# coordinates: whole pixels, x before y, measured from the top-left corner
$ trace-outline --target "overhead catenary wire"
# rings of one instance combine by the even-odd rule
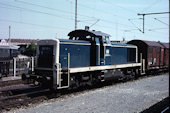
[[[107,29],[116,29],[112,26],[109,26],[96,24],[95,26],[103,27]],[[90,24],[90,25],[95,23],[88,22],[84,22],[85,23]],[[122,31],[125,29],[118,29]]]
[[[153,18],[156,20],[164,24],[164,25],[168,25],[168,26],[170,25],[156,18]]]
[[[128,19],[131,24],[133,24],[133,26],[139,30],[141,33],[142,31],[142,30],[134,24],[131,20],[132,19]]]
[[[160,33],[164,33],[157,30],[161,30],[159,29],[155,30],[157,29],[153,30],[153,29],[149,31],[149,29],[146,30],[149,32],[153,32],[153,34],[152,35],[148,33],[144,34],[142,33],[138,33],[138,29],[134,30],[136,29],[129,31],[127,31],[125,32],[129,34],[130,32],[130,34],[135,33],[136,34],[137,32],[138,35],[144,37],[142,36],[147,37],[153,37],[153,35],[158,35],[159,34],[160,36]],[[167,27],[167,29],[168,29],[168,28]],[[138,36],[138,38],[139,38],[139,37]],[[140,38],[141,38],[141,37],[140,36]]]
[[[113,3],[109,1],[104,0],[100,0],[104,3],[112,6],[113,5],[122,9],[125,11],[136,14],[137,12],[131,9],[126,8],[119,5]]]
[[[111,23],[115,24],[115,22],[103,19],[100,19],[100,21],[107,22],[107,23]],[[116,24],[123,26],[125,26],[131,28],[132,28],[132,26],[124,24],[117,22]]]
[[[19,0],[15,0],[15,1],[20,2],[24,4],[32,5],[35,6],[44,8],[52,10],[64,12],[65,13],[69,13],[70,15],[70,13],[74,14],[74,12],[72,12],[64,11],[60,9],[52,8],[40,5],[27,2]],[[115,24],[114,22],[109,20],[98,18],[98,19],[94,17],[84,15],[80,14],[77,13],[77,15],[89,18],[93,18],[95,21],[99,19],[101,20],[99,21],[103,21],[109,23],[107,22]],[[119,23],[117,23],[117,24],[128,27],[133,27],[125,24]],[[78,5],[83,6],[87,8],[86,6],[79,3],[78,4]],[[80,21],[82,20],[78,20],[76,21]],[[89,8],[89,7],[88,6],[88,8]],[[90,8],[91,8],[91,7],[90,6]],[[105,13],[106,13],[106,12],[105,11]],[[107,11],[107,13],[108,13],[108,12]],[[121,19],[121,18],[120,17],[120,19]],[[72,20],[73,20],[73,19],[72,18]]]
[[[142,13],[144,14],[140,13],[136,14],[139,16],[143,16],[143,30],[142,32],[144,33],[144,28],[145,30],[144,23],[145,18],[144,17],[147,15],[156,15],[165,14],[169,14],[170,12],[156,12],[152,13]]]
[[[41,25],[30,23],[18,21],[10,20],[6,20],[2,19],[4,20],[1,19],[0,21],[5,21],[18,23],[23,24],[32,25],[36,26],[37,25],[38,26],[51,28],[49,27],[54,28],[56,27],[51,26]],[[95,25],[97,26],[104,27],[110,29],[110,28],[113,29],[114,29],[114,28],[110,26],[100,25]],[[92,24],[94,23],[82,21],[80,22],[91,24]],[[49,16],[54,16],[57,17],[55,15],[51,15]],[[37,13],[40,13],[36,11],[35,11]],[[57,18],[61,18],[63,17],[59,17]],[[45,14],[47,13],[42,13]],[[18,6],[17,8],[19,8]],[[0,4],[1,4],[1,3],[0,2]],[[0,5],[0,7],[1,7],[1,6]],[[32,10],[31,9],[31,11],[32,11]],[[69,20],[69,19],[68,18],[68,20]],[[72,18],[72,20],[73,20],[73,19]],[[103,21],[103,20],[102,19],[102,21]],[[33,12],[34,12],[34,11],[33,11]]]
[[[100,21],[100,19],[97,20],[97,21],[90,26],[88,27],[90,28]]]
[[[3,5],[15,8],[24,10],[25,11],[34,12],[35,13],[39,13],[52,16],[59,18],[65,19],[68,20],[75,20],[71,18],[64,18],[61,16],[54,14],[46,12],[36,10],[25,8],[12,5],[7,4],[0,2],[0,5]]]
[[[65,27],[63,27],[51,26],[47,25],[37,24],[26,22],[17,21],[5,19],[1,19],[0,17],[0,21],[9,22],[21,24],[24,24],[34,26],[48,28],[52,28],[52,29],[56,28],[61,29],[68,29],[68,26],[67,28]]]
[[[170,29],[168,28],[153,28],[151,29],[147,29],[148,31],[159,30],[166,29]]]
[[[40,5],[27,2],[19,0],[14,0],[17,2],[19,2],[25,4],[39,7],[44,8],[51,10],[59,11],[65,13],[70,14],[70,13],[74,14],[74,12],[65,11],[60,9],[53,8]],[[103,19],[90,16],[84,15],[78,13],[76,14],[83,17],[92,18],[95,20],[95,21],[99,19],[102,21],[107,21],[105,22],[109,21],[109,22],[111,21]],[[78,5],[79,5],[86,8],[95,9],[88,6],[78,3]],[[106,11],[102,10],[102,12],[110,14],[111,13],[109,13]],[[119,23],[118,24],[126,26],[129,26],[124,24]],[[116,15],[119,17],[122,17],[119,19],[123,19],[124,17]],[[77,20],[80,21],[82,20]],[[114,22],[110,22],[113,23],[114,23]],[[131,25],[130,27],[132,27]]]
[[[137,20],[137,25],[136,22],[131,19],[136,25],[136,26],[135,28],[133,24],[129,24],[127,20],[124,20],[128,17],[124,18],[119,18],[119,13],[118,16],[114,18],[110,18],[110,14],[112,14],[110,10],[109,9],[109,13],[106,9],[102,9],[96,10],[95,6],[93,9],[91,5],[88,6],[87,4],[81,3],[80,7],[81,9],[81,6],[87,8],[91,7],[90,8],[95,10],[95,12],[97,11],[104,10],[100,12],[102,16],[103,12],[107,12],[107,14],[105,16],[109,15],[109,18],[105,18],[101,16],[88,15],[88,14],[83,13],[80,11],[78,15],[80,16],[80,17],[79,21],[78,19],[77,21],[82,23],[80,25],[82,26],[87,23],[88,23],[89,26],[93,23],[99,19],[100,19],[100,23],[98,23],[95,25],[95,29],[97,28],[102,29],[104,30],[105,28],[113,31],[114,28],[115,30],[115,24],[119,24],[120,28],[119,30],[125,30],[125,29],[129,30],[134,29],[137,27],[140,29],[136,29],[137,30],[141,29],[140,28],[140,26],[137,26],[138,25],[138,21]],[[63,10],[61,7],[61,10],[59,8],[55,7],[52,9],[46,10],[44,9],[53,8],[52,6],[48,6],[44,5],[45,7],[40,7],[35,5],[39,5],[43,6],[43,3],[29,2],[29,0],[28,3],[35,4],[31,6],[31,4],[29,7],[29,4],[20,4],[21,2],[16,3],[4,2],[3,3],[17,6],[29,9],[29,8],[34,10],[34,9],[38,11],[38,10],[43,12],[53,14],[58,15],[58,18],[65,19],[61,21],[65,22],[69,22],[69,20],[74,20],[74,18],[66,15],[67,14],[74,14],[73,10]],[[22,22],[23,19],[25,19],[25,14],[28,14],[24,12],[27,10],[17,8],[16,9],[20,11],[20,15],[22,15],[22,19],[18,19],[21,16],[17,17],[18,20],[20,20],[19,22]],[[120,19],[125,19],[123,20],[127,22],[126,23],[121,21],[118,23],[115,22],[115,18]],[[9,19],[11,18],[11,21],[15,21],[16,20],[16,17],[10,17]],[[6,9],[12,8],[10,9],[14,9],[16,8],[14,7],[3,6],[3,7],[7,7]],[[154,23],[153,26],[147,26],[147,28],[153,28],[154,30]],[[19,1],[28,2],[23,0],[12,0],[15,1]],[[58,12],[60,12],[61,13],[57,13],[57,11],[55,9],[59,9]],[[40,15],[38,15],[36,19],[42,19],[38,17]],[[27,13],[30,15],[35,14],[31,13]],[[103,5],[107,6],[107,2],[105,5],[103,2]],[[69,0],[73,2],[74,4],[74,0]],[[68,21],[65,20],[66,17]],[[44,14],[40,13],[38,14],[42,14],[42,15]],[[165,17],[163,18],[167,18],[169,17]],[[72,28],[74,27],[72,24]],[[46,6],[48,8],[45,8]],[[3,16],[6,17],[6,16],[7,15]],[[133,31],[137,32],[135,30]],[[63,12],[66,11],[65,13]],[[25,22],[27,23],[26,20]],[[39,24],[41,25],[40,22]],[[151,30],[153,29],[148,29]],[[107,0],[103,0],[105,1]],[[109,2],[111,2],[110,0]],[[68,3],[67,5],[69,5]],[[0,6],[2,6],[1,4]],[[15,12],[14,10],[13,12]],[[130,12],[129,10],[128,12]],[[82,15],[81,17],[80,15]],[[44,24],[43,22],[42,24]],[[34,6],[36,7],[33,7]],[[133,14],[133,11],[132,12]],[[50,26],[49,27],[50,29]]]
[[[20,3],[34,6],[43,8],[55,11],[64,13],[69,14],[74,14],[74,12],[67,11],[55,8],[44,6],[37,4],[32,3],[19,0],[15,0],[15,1]],[[97,19],[94,17],[85,15],[79,14],[77,12],[77,15],[89,18]]]
[[[65,11],[60,9],[53,8],[49,7],[36,4],[28,2],[27,2],[20,0],[14,0],[17,2],[25,4],[39,7],[44,8],[51,10],[53,10],[61,12],[70,14],[70,13],[74,14],[74,12]],[[116,24],[112,21],[111,21],[104,19],[94,17],[90,16],[84,15],[77,13],[77,15],[89,18],[93,18],[95,21],[99,19],[100,19],[100,21],[110,22]],[[93,8],[79,3],[77,4],[79,5],[86,8],[95,9]],[[127,25],[119,23],[116,23],[123,26],[132,27],[132,26]],[[122,18],[118,18],[120,19],[124,19],[124,17],[116,15],[117,16]],[[102,12],[107,13],[109,13],[107,11],[103,10],[102,11]],[[135,13],[137,13],[132,10],[131,12]],[[113,5],[116,5],[114,4],[110,3]],[[127,8],[123,8],[125,9],[127,10]],[[82,20],[77,20],[80,21]],[[124,7],[120,7],[122,8]]]
[[[55,28],[66,29],[68,28],[54,26],[45,25],[37,24],[32,23],[24,22],[17,21],[4,19],[0,19],[0,21],[9,22],[15,23],[24,24],[35,26],[39,27],[50,28],[54,29]]]
[[[147,11],[148,9],[152,8],[155,4],[160,3],[157,1],[163,1],[161,0],[156,0],[153,2],[148,6],[144,8],[141,12]]]
[[[129,20],[132,22],[134,22],[138,20],[139,20],[139,21],[143,19],[144,18],[130,18]],[[144,22],[146,23],[145,26],[149,27],[153,27],[153,25],[149,23]],[[136,24],[133,23],[134,24],[137,28]],[[138,28],[139,28],[139,27],[138,26]],[[131,24],[132,24],[132,23],[131,23]]]
[[[170,29],[168,28],[151,28],[149,29],[145,29],[148,31],[156,31],[154,30],[158,31],[157,30]],[[135,31],[139,29],[126,29],[128,30],[124,30],[124,32],[126,32]]]
[[[156,17],[159,18],[170,18],[168,17]]]
[[[67,20],[75,20],[72,18],[67,18],[54,14],[41,11],[30,9],[16,6],[2,3],[1,1],[0,4],[1,5],[3,5],[15,8],[24,10],[25,11],[34,12],[35,13],[39,13],[47,15],[52,16],[59,18],[61,18]],[[108,20],[102,19],[100,19],[100,21],[104,21],[104,22],[116,24],[113,22]],[[123,26],[130,27],[131,29],[132,26],[127,25],[119,23],[116,23]],[[97,20],[97,19],[96,18],[96,20]]]
[[[82,4],[78,3],[79,7],[81,7],[79,6],[83,7],[87,9],[91,9],[94,10],[94,9],[95,8]],[[105,14],[109,14],[110,16],[111,13],[105,10],[95,10],[96,12],[101,12],[99,13],[103,12]],[[123,19],[127,17],[118,15],[116,16],[121,18],[118,19]],[[112,13],[112,15],[116,15],[117,14]],[[102,19],[100,18],[99,18],[100,20]],[[135,13],[136,13],[136,12],[135,11]]]
[[[31,23],[19,21],[9,20],[5,19],[7,20],[3,19],[0,19],[0,21],[12,22],[17,23],[23,24],[36,26],[41,27],[55,28],[60,28],[62,27],[58,27],[46,25],[43,25]],[[108,29],[115,29],[113,27],[104,25],[95,25],[97,26],[104,27]],[[83,21],[83,23],[93,24],[94,23],[90,22]],[[62,28],[63,29],[68,29],[66,28]],[[81,22],[82,22],[82,21],[81,20]]]

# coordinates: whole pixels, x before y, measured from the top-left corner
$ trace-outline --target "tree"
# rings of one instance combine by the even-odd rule
[[[30,56],[35,56],[36,52],[36,47],[35,43],[31,42],[26,48],[25,55]]]

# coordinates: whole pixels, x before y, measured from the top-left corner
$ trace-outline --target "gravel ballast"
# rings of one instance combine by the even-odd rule
[[[140,112],[159,102],[165,98],[169,96],[169,75],[167,74],[163,74],[165,75],[155,76],[149,77],[134,81],[132,81],[125,83],[118,84],[86,92],[82,94],[80,94],[66,98],[57,100],[57,99],[51,102],[45,102],[36,106],[29,108],[25,109],[21,109],[10,111],[10,112],[19,113],[70,113],[121,113],[131,113]]]

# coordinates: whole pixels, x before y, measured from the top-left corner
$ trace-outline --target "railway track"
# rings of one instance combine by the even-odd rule
[[[24,82],[20,79],[12,80],[8,79],[10,80],[4,80],[4,81],[0,79],[0,87],[10,86],[13,85],[22,84]],[[5,79],[4,77],[3,79]],[[8,76],[8,78],[9,78],[9,77]]]
[[[40,90],[36,89],[37,90],[29,89],[30,91],[24,91],[24,93],[13,94],[10,96],[5,96],[0,98],[0,111],[2,112],[4,110],[10,110],[12,108],[19,107],[23,105],[28,105],[28,104],[39,100],[43,100],[43,99],[46,94],[47,96],[49,92],[50,94],[50,90],[48,89],[38,89]],[[33,91],[32,91],[30,90],[34,90]]]
[[[0,92],[0,96],[1,98],[7,96],[15,95],[29,92],[31,91],[41,89],[37,86],[29,86],[31,87],[27,87],[15,88],[7,90],[8,89],[2,90]]]
[[[60,92],[54,92],[49,89],[44,89],[40,87],[37,86],[29,88],[25,88],[17,89],[2,91],[0,94],[0,112],[7,111],[11,110],[11,108],[20,108],[22,106],[26,106],[32,103],[33,104],[41,102],[45,100],[49,100],[60,96],[60,98],[64,98],[69,97],[73,95],[77,95],[83,93],[100,88],[106,87],[110,87],[110,86],[118,84],[122,84],[126,82],[124,81],[122,82],[109,82],[101,84],[97,84],[91,87],[82,87],[74,89],[64,90],[60,90]],[[147,76],[143,76],[138,78],[137,80],[145,78],[149,76],[156,76],[154,75],[149,75]],[[128,82],[132,82],[135,80],[128,80]]]

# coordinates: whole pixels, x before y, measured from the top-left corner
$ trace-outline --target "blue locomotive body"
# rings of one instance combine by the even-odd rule
[[[90,66],[90,43],[86,41],[82,41],[66,40],[59,40],[60,42],[60,48],[59,63],[61,64],[61,68],[71,68],[82,67],[86,67]]]
[[[60,44],[59,61],[60,65],[61,63],[61,68],[69,68],[84,67],[95,66],[106,65],[125,64],[132,63],[136,63],[136,46],[128,44],[114,43],[110,43],[103,45],[103,59],[99,57],[102,56],[102,55],[98,55],[100,54],[99,44],[98,47],[96,44],[94,51],[96,48],[96,51],[89,52],[91,51],[91,44],[89,41],[75,40],[67,40],[59,39]],[[91,60],[91,62],[96,61],[96,63],[94,64],[90,63]],[[93,56],[93,55],[97,57],[91,57],[89,56]]]
[[[37,44],[37,59],[34,78],[35,77],[35,79],[40,81],[45,80],[50,81],[50,83],[54,89],[60,89],[65,88],[72,87],[76,85],[79,86],[85,84],[108,80],[118,77],[116,78],[124,77],[124,75],[130,72],[138,74],[141,63],[137,63],[137,46],[132,45],[128,44],[115,43],[111,43],[109,39],[110,35],[99,31],[76,30],[69,33],[68,36],[70,37],[69,40],[59,39],[54,39],[40,40]]]
[[[124,44],[112,43],[111,46],[106,46],[105,57],[105,65],[108,65],[121,64],[136,63],[136,46],[131,45],[127,44]]]

